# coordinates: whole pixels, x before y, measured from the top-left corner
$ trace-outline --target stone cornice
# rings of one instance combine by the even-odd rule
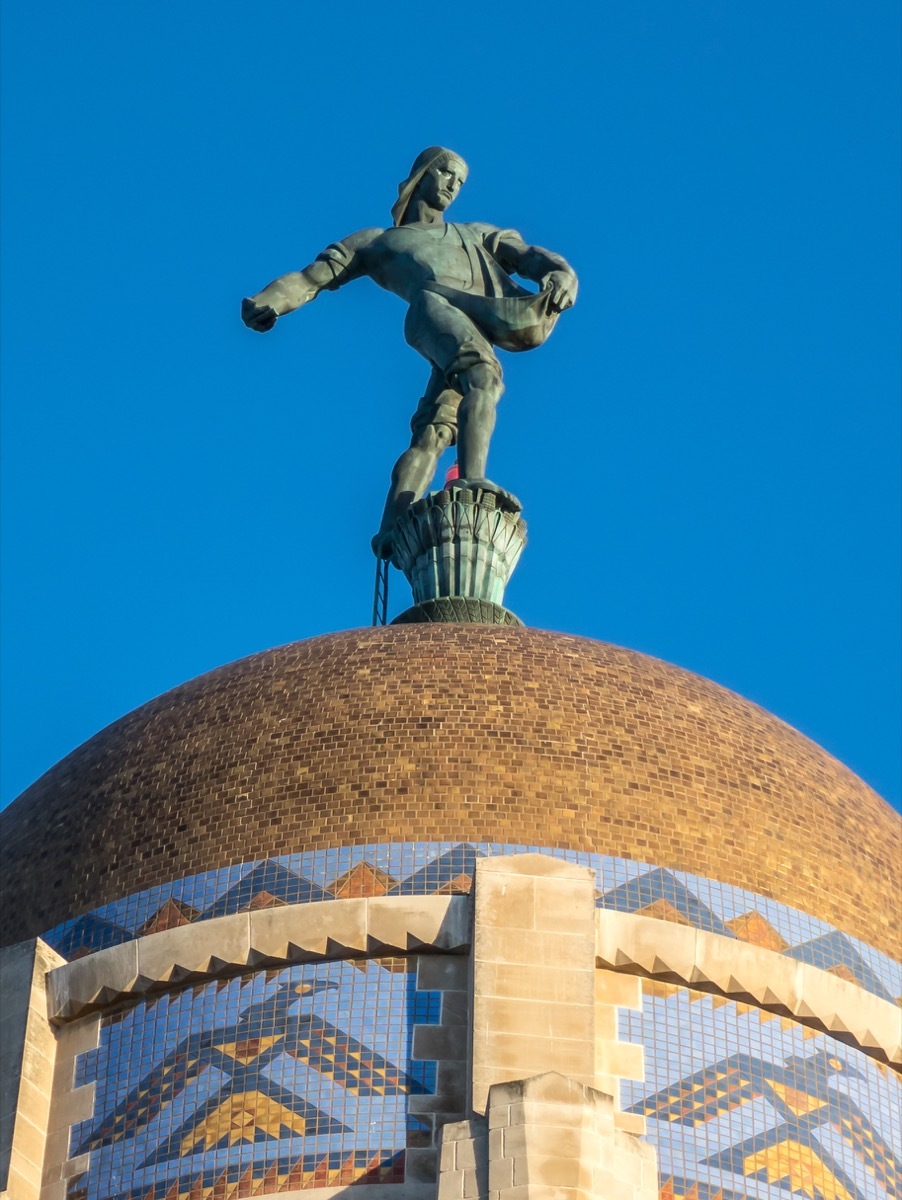
[[[466,896],[360,898],[301,904],[232,915],[180,927],[140,938],[55,968],[48,975],[48,1014],[53,1023],[62,1024],[124,1002],[258,969],[322,961],[429,953],[468,954],[471,941],[471,898]],[[781,954],[734,939],[656,919],[600,909],[596,914],[596,967],[678,985],[763,1009],[830,1035],[897,1069],[902,1068],[902,1012],[898,1007],[833,974]]]
[[[236,914],[171,929],[100,951],[48,973],[48,1001],[50,1021],[62,1023],[121,1002],[258,969],[333,960],[383,957],[434,952],[465,953],[470,947],[470,904],[467,896],[357,898],[308,903]]]
[[[601,968],[682,986],[760,1008],[830,1035],[878,1060],[902,1070],[902,1011],[899,1007],[829,972],[768,949],[687,926],[610,910],[597,910],[596,965]]]

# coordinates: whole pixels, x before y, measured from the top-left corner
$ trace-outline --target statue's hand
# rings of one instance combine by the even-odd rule
[[[258,305],[253,299],[244,298],[242,302],[241,315],[242,320],[247,327],[258,332],[267,332],[273,328],[278,318],[278,313],[269,305]]]
[[[559,312],[569,308],[575,303],[578,288],[576,276],[569,272],[561,270],[552,270],[543,281],[543,290],[550,293],[550,301],[552,309]]]

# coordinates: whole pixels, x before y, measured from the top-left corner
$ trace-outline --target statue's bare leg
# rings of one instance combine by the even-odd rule
[[[521,506],[517,498],[485,477],[490,440],[495,424],[495,409],[504,389],[499,367],[478,360],[454,375],[454,387],[450,387],[443,372],[435,367],[417,413],[426,412],[428,424],[422,425],[414,418],[414,433],[410,446],[395,464],[379,530],[372,540],[372,548],[377,557],[388,558],[392,552],[391,534],[397,520],[410,505],[424,494],[434,475],[440,455],[452,442],[454,434],[449,421],[457,423],[458,461],[460,479],[497,495],[508,509],[519,510]],[[467,320],[454,310],[450,310],[455,320]]]
[[[489,446],[496,419],[496,407],[504,389],[500,374],[486,363],[478,363],[459,374],[459,385],[463,395],[458,410],[458,461],[460,481],[496,493],[506,508],[519,511],[522,507],[517,497],[486,478],[486,472]]]
[[[414,434],[409,448],[402,454],[393,468],[390,486],[379,530],[372,540],[373,551],[379,557],[391,557],[391,532],[397,520],[407,507],[424,494],[433,478],[440,455],[451,443],[453,435],[451,430],[446,424],[428,426]]]
[[[458,409],[458,462],[461,479],[484,479],[486,472],[489,446],[496,419],[496,406],[503,392],[503,384],[497,371],[481,361],[461,372],[458,383],[463,396]]]

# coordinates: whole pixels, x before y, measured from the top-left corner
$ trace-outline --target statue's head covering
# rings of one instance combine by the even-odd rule
[[[398,185],[398,198],[391,211],[394,225],[398,226],[402,223],[410,201],[420,182],[429,169],[445,158],[455,158],[466,165],[462,157],[452,150],[439,146],[432,146],[421,152],[414,161],[408,177]]]

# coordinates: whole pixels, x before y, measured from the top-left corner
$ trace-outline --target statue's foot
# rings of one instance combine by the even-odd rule
[[[467,488],[471,490],[480,490],[492,493],[498,497],[499,507],[506,511],[520,512],[523,506],[519,499],[513,494],[487,478],[478,478],[470,477],[466,479],[462,478],[452,481],[452,486],[459,488]]]
[[[380,530],[375,534],[371,540],[371,545],[374,555],[380,559],[390,559],[393,552],[393,545],[391,536],[392,530]]]

